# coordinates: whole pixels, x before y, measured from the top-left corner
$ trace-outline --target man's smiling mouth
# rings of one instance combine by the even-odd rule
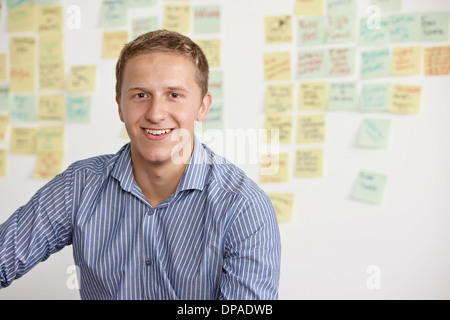
[[[171,132],[173,130],[171,129],[154,130],[150,129],[143,129],[149,134],[155,136],[160,136]]]

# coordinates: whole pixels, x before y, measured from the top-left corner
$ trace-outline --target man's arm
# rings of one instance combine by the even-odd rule
[[[16,279],[20,278],[38,263],[47,259],[52,254],[60,250],[66,245],[71,244],[72,238],[70,215],[72,199],[72,186],[69,172],[65,172],[48,183],[33,196],[27,204],[21,207],[0,226],[0,288],[7,287]]]
[[[238,215],[227,233],[225,241],[225,253],[219,298],[230,300],[258,299],[265,300],[278,299],[278,289],[280,274],[280,266],[281,246],[277,219],[272,205],[268,197],[264,196],[247,204]]]

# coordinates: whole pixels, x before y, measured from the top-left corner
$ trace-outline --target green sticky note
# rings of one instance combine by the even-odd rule
[[[9,85],[6,83],[0,83],[0,110],[9,110]]]
[[[220,33],[220,27],[221,15],[220,6],[216,5],[212,6],[196,6],[193,8],[194,12],[194,33],[203,34]]]
[[[133,7],[141,7],[150,6],[154,6],[157,4],[157,0],[128,0],[128,6],[132,8]]]
[[[449,26],[449,12],[438,12],[436,13],[423,13],[421,16],[420,33],[420,37],[421,41],[447,41],[449,38],[448,34]]]
[[[390,120],[374,119],[364,119],[361,125],[358,141],[358,146],[365,148],[386,148],[388,144],[390,132],[391,122]]]
[[[298,46],[305,46],[316,45],[325,43],[325,18],[322,16],[301,16],[297,22],[297,40]]]
[[[386,112],[389,110],[391,93],[391,89],[390,84],[376,83],[378,84],[364,84],[362,88],[361,99],[361,105],[360,107],[361,111],[370,112]]]
[[[209,81],[209,90],[213,97],[213,99],[221,99],[224,97],[223,82],[223,71],[212,71],[210,72]]]
[[[329,102],[328,107],[330,111],[344,110],[348,111],[357,109],[357,87],[356,83],[352,82],[344,82],[340,83],[329,83]]]
[[[37,121],[37,110],[36,95],[14,95],[10,97],[9,105],[10,109],[10,118],[11,122],[33,122]]]
[[[385,12],[400,11],[401,9],[401,1],[403,0],[371,0],[371,4],[379,7],[381,12]]]
[[[387,45],[389,42],[389,21],[388,17],[381,17],[378,24],[374,24],[373,21],[366,18],[361,18],[360,21],[359,36],[360,34],[359,40],[359,44],[363,46],[374,46]]]
[[[128,13],[126,1],[124,0],[102,0],[100,11],[100,27],[121,27],[126,26],[127,20],[127,13]]]
[[[223,103],[219,102],[213,102],[213,103],[205,120],[201,123],[202,131],[205,131],[211,129],[216,129],[220,130],[224,129]]]
[[[352,195],[352,199],[359,201],[377,204],[381,203],[387,179],[385,175],[367,172],[360,172],[355,184]]]
[[[343,14],[352,15],[356,13],[356,0],[328,0],[326,1],[327,5],[327,11],[328,15],[339,14]]]
[[[390,53],[390,49],[382,49],[380,50],[376,50],[366,51],[361,53],[361,75],[363,79],[377,78],[382,77],[388,77],[390,74],[391,64]]]
[[[328,53],[323,49],[319,49],[317,50],[303,50],[298,53],[297,74],[300,79],[305,78],[320,77],[324,77],[328,70]]]
[[[419,14],[400,14],[396,15],[391,15],[389,21],[389,38],[391,43],[412,42],[419,41],[419,34],[420,18]]]
[[[88,123],[90,120],[91,100],[91,96],[66,96],[66,123]]]

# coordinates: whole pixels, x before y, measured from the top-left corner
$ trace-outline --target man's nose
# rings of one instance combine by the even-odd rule
[[[165,103],[163,99],[159,97],[153,96],[151,100],[149,102],[147,108],[146,115],[146,119],[151,122],[154,123],[158,123],[165,119],[167,115],[166,107]]]

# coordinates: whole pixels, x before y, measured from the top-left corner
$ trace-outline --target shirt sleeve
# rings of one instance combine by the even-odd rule
[[[21,277],[37,264],[45,260],[52,254],[60,250],[65,246],[71,244],[72,234],[70,217],[73,185],[70,178],[71,174],[69,170],[54,178],[43,187],[32,197],[28,203],[17,210],[0,226],[0,288],[9,286],[14,280]]]
[[[225,252],[219,299],[228,300],[249,300],[253,299],[264,300],[273,300],[278,299],[278,290],[280,274],[280,267],[281,245],[277,219],[272,205],[269,198],[264,195],[259,199],[249,202],[245,205],[232,224],[225,239]]]

